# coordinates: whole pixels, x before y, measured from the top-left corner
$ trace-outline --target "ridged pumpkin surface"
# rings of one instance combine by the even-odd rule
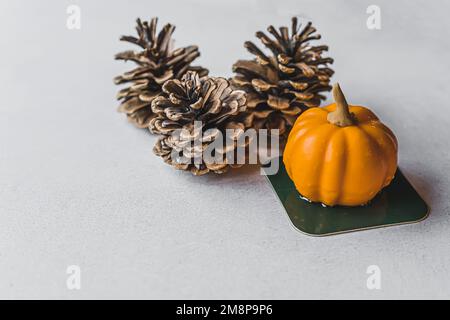
[[[336,103],[323,108],[312,108],[303,113],[296,121],[290,134],[284,153],[283,159],[287,172],[301,195],[314,202],[320,202],[329,206],[340,205],[353,206],[366,204],[384,187],[388,185],[393,178],[397,168],[397,151],[398,147],[396,138],[391,130],[380,122],[378,118],[367,108],[360,106],[347,106],[355,121],[353,125],[343,126],[334,125],[327,120],[328,114],[336,110]]]

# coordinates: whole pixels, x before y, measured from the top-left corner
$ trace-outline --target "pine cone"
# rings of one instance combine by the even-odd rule
[[[200,56],[197,46],[190,46],[173,50],[172,48],[173,42],[171,36],[176,27],[170,24],[166,24],[157,36],[156,34],[157,24],[157,18],[153,18],[149,23],[137,19],[137,29],[138,38],[131,36],[122,36],[120,41],[125,41],[137,45],[143,49],[138,52],[134,51],[127,51],[120,53],[115,56],[115,60],[134,61],[138,67],[114,79],[116,84],[130,83],[130,86],[119,91],[117,99],[122,101],[118,111],[126,113],[129,120],[140,128],[146,128],[150,122],[155,116],[151,109],[151,103],[161,92],[162,83],[170,79],[180,79],[187,71],[192,70],[196,71],[202,76],[208,75],[208,70],[201,67],[190,66],[191,62]]]
[[[318,106],[326,97],[319,93],[331,90],[330,79],[334,72],[327,65],[333,63],[333,59],[322,57],[322,53],[328,50],[327,45],[311,46],[308,41],[322,38],[319,34],[313,34],[317,31],[310,22],[303,28],[299,28],[297,18],[293,17],[292,22],[292,34],[290,35],[287,27],[280,27],[278,32],[273,26],[269,26],[267,30],[275,37],[272,39],[262,32],[257,32],[256,35],[267,48],[271,51],[271,55],[267,55],[251,42],[247,41],[244,45],[249,52],[257,57],[253,60],[239,60],[233,66],[233,70],[236,74],[232,81],[233,85],[247,91],[247,112],[245,118],[246,124],[250,124],[256,129],[280,129],[280,135],[287,135],[295,120],[304,109]]]
[[[154,148],[154,153],[162,158],[168,163],[178,169],[189,170],[196,175],[201,175],[209,172],[224,173],[230,165],[234,167],[239,165],[229,164],[226,158],[227,152],[234,152],[238,146],[245,146],[249,141],[240,141],[240,137],[244,133],[245,127],[243,123],[237,121],[237,117],[245,110],[245,91],[235,90],[230,86],[230,82],[223,78],[200,77],[196,72],[187,72],[180,81],[176,79],[167,81],[163,86],[163,93],[152,102],[152,110],[158,116],[150,122],[150,129],[155,133],[164,134],[157,142]],[[218,145],[214,150],[215,161],[206,160],[205,152]],[[234,129],[234,136],[226,138],[226,129]]]

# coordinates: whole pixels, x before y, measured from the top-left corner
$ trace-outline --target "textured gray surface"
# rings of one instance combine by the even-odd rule
[[[82,30],[66,30],[66,11],[69,1],[30,1],[5,0],[0,2],[0,38],[3,44],[0,54],[0,269],[0,298],[450,298],[450,225],[449,82],[450,21],[448,1],[237,1],[72,1],[82,8]],[[116,41],[119,35],[132,32],[135,17],[161,16],[161,21],[177,23],[176,36],[178,46],[197,42],[203,54],[199,62],[210,68],[212,74],[228,76],[233,62],[240,57],[248,57],[241,44],[269,24],[287,24],[292,14],[299,14],[314,21],[335,60],[335,80],[339,80],[350,101],[370,106],[397,134],[400,144],[400,166],[432,208],[431,217],[420,224],[375,230],[325,238],[310,238],[294,231],[270,187],[256,169],[245,169],[223,176],[194,177],[171,169],[151,154],[154,137],[129,125],[122,115],[116,113],[115,88],[111,78],[130,67],[112,60],[113,53],[129,47]],[[382,30],[372,32],[366,28],[366,7],[376,3],[382,8]],[[78,264],[82,271],[82,290],[70,292],[66,287],[66,266]],[[366,267],[377,264],[382,271],[382,289],[373,291],[366,289]]]

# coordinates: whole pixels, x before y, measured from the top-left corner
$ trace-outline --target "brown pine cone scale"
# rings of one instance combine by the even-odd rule
[[[327,66],[332,63],[333,59],[321,56],[329,48],[323,45],[317,46],[310,45],[310,41],[320,39],[320,34],[315,34],[316,30],[311,23],[307,23],[303,28],[299,28],[297,18],[293,17],[291,34],[287,27],[281,27],[277,31],[273,26],[269,26],[267,30],[274,37],[271,38],[261,31],[255,34],[271,54],[266,54],[253,43],[248,41],[244,45],[249,52],[255,56],[255,60],[239,60],[233,66],[233,70],[236,74],[232,80],[233,85],[247,92],[247,109],[243,121],[257,129],[279,129],[281,135],[286,136],[299,114],[307,108],[319,106],[322,100],[326,98],[322,93],[331,90],[330,79],[334,72]]]
[[[174,79],[166,82],[163,86],[163,93],[152,101],[152,110],[156,116],[150,123],[150,130],[155,133],[164,135],[157,142],[154,148],[154,153],[162,158],[167,163],[181,170],[188,170],[198,176],[209,172],[224,173],[231,167],[239,166],[227,160],[227,153],[234,152],[239,146],[244,148],[249,141],[240,139],[246,128],[245,124],[238,120],[240,115],[245,111],[246,105],[245,92],[233,89],[229,81],[223,78],[201,77],[195,72],[187,72],[181,80]],[[227,129],[233,129],[233,136],[227,137]],[[214,155],[213,159],[207,159],[207,154]]]
[[[138,46],[142,50],[136,51],[127,51],[120,53],[115,56],[116,60],[133,61],[138,67],[117,77],[114,80],[116,84],[128,84],[129,86],[119,91],[117,99],[121,101],[119,112],[125,113],[130,121],[140,128],[147,128],[151,120],[156,117],[151,108],[151,102],[161,93],[163,84],[170,79],[179,79],[188,71],[195,71],[201,76],[207,76],[208,70],[201,67],[191,66],[191,64],[200,54],[197,46],[190,46],[176,49],[172,49],[173,42],[171,37],[176,27],[167,23],[157,35],[157,18],[153,18],[150,22],[142,21],[137,19],[137,31],[138,37],[128,36],[122,36],[121,40]]]

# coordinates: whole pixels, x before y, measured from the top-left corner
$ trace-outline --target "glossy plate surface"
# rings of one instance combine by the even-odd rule
[[[323,236],[382,227],[418,222],[428,217],[429,209],[426,203],[415,190],[398,168],[394,179],[390,185],[380,192],[368,205],[356,207],[346,207],[342,206],[330,207],[325,207],[318,203],[311,203],[301,198],[293,183],[286,172],[282,159],[280,157],[279,162],[280,170],[274,175],[266,175],[285,209],[294,227],[304,233],[314,236]]]

